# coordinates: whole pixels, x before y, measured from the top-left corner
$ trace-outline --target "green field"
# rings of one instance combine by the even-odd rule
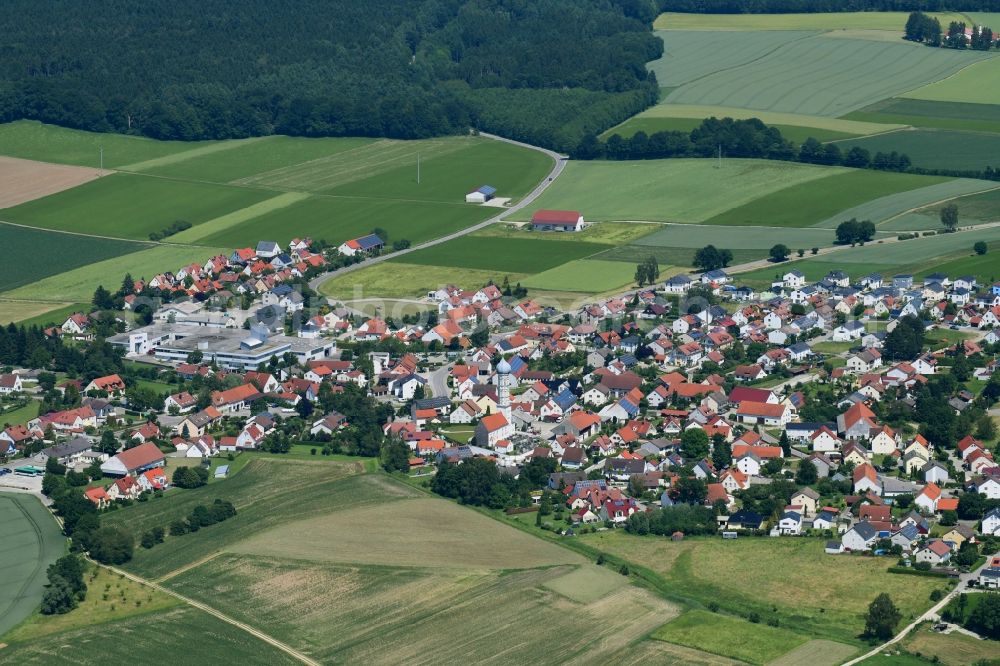
[[[618,134],[624,138],[629,138],[637,132],[642,131],[650,135],[657,132],[666,131],[674,131],[689,132],[702,124],[704,118],[671,117],[657,116],[640,114],[628,120],[624,123],[606,131],[602,136],[606,138],[614,134]],[[771,124],[770,126],[779,130],[784,138],[799,145],[809,138],[814,138],[822,142],[834,141],[855,138],[856,134],[812,127],[792,125]],[[656,108],[671,108],[668,104]],[[743,115],[754,115],[751,111]]]
[[[8,254],[9,259],[0,268],[0,292],[35,283],[48,277],[111,258],[136,252],[152,246],[121,240],[102,239],[21,227],[0,223],[0,245]]]
[[[943,169],[961,171],[979,171],[998,164],[997,154],[1000,149],[1000,135],[980,132],[968,132],[939,129],[920,129],[894,132],[839,142],[838,146],[845,152],[856,145],[865,148],[871,153],[896,151],[908,155],[914,166],[930,169]]]
[[[794,185],[757,198],[745,204],[722,213],[706,221],[710,225],[738,225],[788,227],[805,227],[812,226],[848,209],[884,196],[945,182],[948,178],[865,170],[854,170],[844,173],[837,173],[823,179]]]
[[[758,118],[767,125],[794,128],[808,137],[811,132],[859,135],[866,135],[903,128],[907,123],[896,125],[888,121],[882,122],[878,120],[871,122],[802,114],[746,109],[729,106],[666,104],[662,103],[648,109],[628,120],[623,126],[627,126],[632,123],[659,120],[698,122],[705,118],[714,117],[720,118],[729,117],[736,119]],[[613,128],[604,134],[610,134],[615,132],[617,128]]]
[[[0,301],[0,312],[11,312],[18,304],[31,303],[36,306],[34,311],[40,313],[24,318],[12,320],[17,323],[26,327],[35,326],[43,327],[55,324],[61,325],[69,315],[89,309],[90,303],[77,303],[63,304],[57,301],[53,302],[7,301]],[[9,304],[12,309],[5,309]]]
[[[0,638],[34,612],[41,602],[46,579],[46,567],[66,552],[66,541],[57,522],[35,497],[23,494],[7,493],[0,492],[0,531],[3,535],[1,551],[4,556],[4,565],[0,570]],[[0,650],[0,660],[4,659],[4,654]]]
[[[997,221],[1000,217],[1000,188],[977,194],[971,194],[957,199],[953,202],[959,207],[960,225],[964,225],[973,220],[980,221]],[[930,207],[921,211],[937,218],[941,205]],[[938,228],[940,228],[940,221],[938,220]]]
[[[179,219],[196,225],[262,201],[274,195],[267,191],[119,173],[40,199],[7,209],[3,213],[6,220],[38,227],[131,239],[146,240],[151,232],[158,232]]]
[[[3,426],[25,424],[38,416],[41,403],[35,400],[30,400],[25,406],[7,411],[0,412],[0,422]]]
[[[884,122],[923,127],[985,132],[1000,132],[1000,105],[977,104],[954,101],[932,101],[898,98],[884,100],[849,114],[844,118],[859,122]]]
[[[581,259],[568,262],[556,267],[536,274],[522,281],[525,287],[564,291],[597,293],[623,287],[632,283],[634,279],[635,266],[624,262],[592,259]],[[642,257],[636,257],[634,261],[639,261]],[[661,271],[667,267],[661,265]]]
[[[654,27],[658,29],[693,30],[878,30],[897,31],[901,36],[908,16],[907,12],[840,12],[835,13],[767,14],[701,14],[663,13],[655,20]],[[953,20],[966,20],[963,14],[944,12],[933,12],[931,16],[937,16],[944,26]]]
[[[547,241],[587,242],[615,246],[635,241],[661,229],[664,225],[657,223],[631,222],[600,222],[587,225],[581,232],[545,234],[541,237]],[[539,234],[533,231],[529,225],[498,223],[476,231],[469,235],[476,238],[494,238],[539,239]]]
[[[634,268],[639,259],[651,256],[655,258],[661,267],[669,265],[676,267],[693,267],[693,259],[696,249],[689,247],[680,247],[645,245],[634,243],[609,249],[592,257],[596,260],[626,262]],[[728,249],[733,253],[733,259],[730,265],[737,265],[766,258],[769,254],[767,249],[751,249],[743,248],[731,249],[725,246],[725,238],[717,247]],[[661,272],[661,278],[666,278],[665,274]],[[768,248],[774,245],[773,240]],[[700,227],[686,227],[702,229]]]
[[[336,244],[368,233],[377,226],[388,232],[388,245],[399,239],[408,239],[414,244],[445,235],[481,221],[500,212],[495,208],[454,203],[414,202],[388,199],[311,196],[306,199],[268,211],[233,224],[231,220],[217,220],[204,225],[210,233],[198,239],[200,243],[233,247],[256,243],[259,239],[275,239],[282,241],[293,236],[308,236]],[[197,226],[185,232],[200,233]]]
[[[190,606],[184,606],[158,612],[142,614],[100,625],[89,625],[13,644],[0,650],[0,663],[8,664],[49,666],[55,664],[60,665],[101,664],[105,666],[133,666],[137,663],[175,662],[195,664],[234,663],[265,666],[294,666],[302,663],[284,652],[234,626]],[[120,649],[108,643],[109,636],[128,636],[134,640],[134,649]],[[135,653],[141,651],[141,660]]]
[[[0,324],[5,326],[12,322],[34,322],[41,318],[47,320],[43,323],[59,318],[63,309],[69,309],[69,315],[73,312],[72,308],[76,308],[75,304],[56,302],[47,302],[20,300],[0,300]],[[61,320],[65,320],[64,315]]]
[[[460,285],[466,289],[476,289],[492,281],[499,285],[508,276],[511,285],[524,278],[524,274],[514,272],[444,266],[418,265],[399,261],[385,262],[333,277],[322,284],[320,290],[324,295],[340,300],[349,300],[365,298],[400,298],[421,297],[448,284]],[[412,253],[403,258],[411,257]]]
[[[717,105],[835,117],[866,107],[876,101],[901,94],[948,76],[974,62],[991,57],[981,52],[962,52],[945,49],[931,49],[911,43],[843,38],[833,39],[821,34],[792,41],[755,60],[701,77],[672,91],[663,101],[669,104]],[[745,34],[736,32],[728,47],[739,52]],[[706,48],[704,57],[710,57]]]
[[[174,271],[192,262],[202,263],[216,254],[229,253],[231,249],[194,246],[160,245],[112,259],[108,259],[45,278],[32,284],[21,286],[2,295],[15,299],[44,301],[50,299],[57,302],[74,301],[80,303],[88,303],[98,285],[104,285],[113,291],[117,289],[126,273],[130,273],[135,278],[151,278],[162,271]]]
[[[905,97],[915,99],[946,102],[959,100],[965,103],[992,105],[1000,104],[1000,60],[991,59],[969,65],[958,72],[942,80],[934,82],[906,93]]]
[[[512,218],[528,220],[535,209],[562,209],[579,210],[587,220],[647,220],[692,223],[700,222],[776,190],[825,177],[844,169],[765,160],[724,160],[720,169],[714,160],[692,159],[668,159],[670,160],[570,162],[561,177],[527,209],[519,210]]]
[[[806,637],[782,628],[750,623],[744,619],[694,610],[685,613],[665,625],[653,634],[654,638],[741,660],[751,664],[763,665],[806,643]]]
[[[400,258],[400,263],[436,266],[446,266],[514,273],[535,273],[547,270],[573,260],[590,256],[605,249],[605,245],[575,241],[548,241],[546,232],[533,232],[530,238],[479,238],[472,236],[461,237],[432,247],[410,253]]]
[[[968,194],[997,188],[998,184],[991,181],[971,179],[953,179],[936,184],[882,196],[841,211],[815,226],[825,228],[833,228],[846,219],[870,220],[879,225],[886,221],[934,204],[959,197],[958,201],[966,200]],[[940,219],[934,219],[935,225],[927,228],[941,229]],[[897,227],[887,226],[883,229],[906,229],[914,227],[901,226]]]
[[[104,149],[104,168],[116,168],[133,163],[191,150],[196,147],[214,144],[210,142],[159,141],[147,138],[117,134],[89,132],[43,124],[36,121],[21,120],[0,125],[0,153],[14,157],[50,162],[92,167],[100,167],[100,148]]]
[[[793,249],[803,248],[807,250],[813,247],[824,247],[832,245],[836,235],[827,229],[789,228],[778,231],[771,227],[747,227],[724,228],[702,225],[670,225],[657,232],[632,242],[636,246],[659,246],[697,249],[710,244],[733,251],[753,249],[768,250],[776,243],[776,233],[780,233],[781,241]]]

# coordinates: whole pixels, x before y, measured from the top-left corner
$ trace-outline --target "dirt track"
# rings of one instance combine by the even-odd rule
[[[54,164],[0,156],[0,209],[14,206],[71,188],[98,178],[102,171],[93,168]]]

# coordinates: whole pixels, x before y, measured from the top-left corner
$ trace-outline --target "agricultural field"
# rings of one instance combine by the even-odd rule
[[[913,654],[919,654],[926,658],[948,666],[962,666],[983,661],[994,663],[998,656],[997,646],[994,641],[980,640],[956,632],[946,635],[933,631],[928,623],[918,627],[903,643],[904,649]]]
[[[36,227],[147,241],[150,233],[160,231],[180,219],[195,225],[260,202],[272,195],[266,191],[119,173],[99,179],[60,193],[5,210],[2,215],[8,221]]]
[[[34,326],[43,327],[55,324],[61,325],[69,315],[86,310],[90,307],[88,303],[78,303],[62,304],[58,302],[3,301],[0,304],[0,312],[4,312],[4,307],[8,305],[13,309],[29,303],[32,307],[32,311],[38,311],[45,307],[45,312],[12,321],[26,327]]]
[[[53,164],[16,158],[0,156],[0,209],[4,209],[66,190],[98,178],[102,173],[97,169],[74,166]]]
[[[63,309],[75,304],[68,303],[23,301],[0,300],[0,325],[6,325],[12,322],[32,321],[46,318],[46,314],[53,319],[59,318],[59,314]],[[64,322],[65,317],[61,317]]]
[[[807,637],[782,628],[752,623],[741,618],[696,610],[685,613],[665,625],[653,634],[653,638],[741,660],[748,663],[762,666],[807,643]]]
[[[0,570],[0,637],[31,615],[40,604],[46,580],[46,568],[65,552],[66,541],[57,522],[36,498],[28,495],[0,492],[0,530],[3,534],[3,551],[5,564]],[[0,651],[0,661],[5,657]]]
[[[964,226],[975,221],[990,222],[1000,220],[1000,188],[995,185],[993,190],[972,194],[955,199],[954,203],[959,207],[960,225]],[[918,212],[938,218],[940,209],[942,205],[935,205]],[[941,223],[938,219],[938,229]]]
[[[639,537],[622,532],[606,532],[578,537],[584,544],[648,569],[662,578],[666,589],[679,598],[702,604],[715,600],[723,611],[743,615],[756,611],[764,621],[777,616],[782,627],[805,636],[852,643],[863,628],[862,614],[874,595],[857,595],[856,590],[880,590],[888,592],[906,618],[929,606],[928,594],[942,583],[937,580],[887,574],[885,560],[855,557],[833,557],[824,554],[822,539],[741,539],[730,541],[706,537],[675,542],[662,538]],[[743,568],[741,576],[737,578],[719,574],[731,568],[733,562],[754,562],[756,566]],[[814,579],[816,570],[823,570],[825,584],[817,588]],[[808,588],[811,594],[804,596],[799,592]]]
[[[420,297],[447,284],[460,284],[465,288],[476,288],[484,286],[492,281],[500,285],[506,276],[512,285],[524,278],[526,274],[503,271],[411,264],[400,260],[382,263],[339,275],[322,283],[319,290],[326,296],[340,300],[353,300],[367,298],[386,298],[390,299]]]
[[[693,260],[696,249],[688,247],[640,244],[634,243],[609,249],[593,257],[594,260],[627,262],[634,268],[637,262],[648,257],[652,257],[656,259],[661,268],[661,280],[669,276],[672,270],[664,270],[665,265],[677,268],[679,272],[693,267]],[[763,259],[768,256],[768,249],[760,248],[755,249],[741,248],[732,249],[726,246],[728,242],[723,235],[723,240],[713,243],[721,249],[730,249],[733,255],[733,259],[730,265],[734,266]],[[735,229],[730,226],[724,229]]]
[[[152,246],[123,240],[104,239],[16,226],[0,223],[0,244],[10,257],[38,257],[41,250],[45,260],[5,261],[0,269],[0,293],[26,285],[32,285],[63,272],[81,268],[116,257],[125,257]],[[35,294],[40,297],[51,297],[64,303],[71,299],[60,293],[39,291]]]
[[[957,100],[967,103],[990,105],[1000,104],[1000,61],[991,58],[965,67],[951,76],[908,92],[903,96],[907,98],[931,101],[950,102]]]
[[[845,152],[856,146],[866,149],[871,153],[895,151],[909,155],[914,166],[930,169],[963,170],[980,170],[1000,164],[996,156],[1000,148],[1000,134],[939,129],[931,128],[884,133],[879,135],[838,142],[838,146]]]
[[[516,273],[532,273],[544,271],[574,260],[590,256],[607,248],[602,244],[573,241],[546,241],[546,235],[556,235],[537,232],[530,238],[478,238],[474,236],[461,237],[445,243],[410,253],[399,259],[400,263],[455,267]]]
[[[559,179],[527,209],[510,216],[516,220],[528,220],[534,210],[546,208],[580,210],[587,220],[644,220],[686,223],[700,222],[776,190],[846,171],[840,168],[761,160],[724,160],[721,167],[713,160],[687,159],[670,159],[632,162],[570,162]]]
[[[858,170],[852,170],[847,172],[837,173],[822,179],[790,186],[759,197],[741,206],[733,208],[706,221],[710,225],[740,225],[782,227],[807,227],[820,223],[834,215],[842,215],[841,211],[893,194],[938,184],[948,181],[944,177]]]
[[[687,133],[701,125],[705,117],[672,117],[660,115],[648,115],[644,112],[601,134],[604,139],[616,133],[624,138],[630,138],[640,130],[648,135],[663,131],[678,131]],[[780,131],[783,137],[797,144],[801,144],[809,138],[813,138],[823,143],[853,138],[858,135],[852,133],[805,126],[774,124],[767,123],[772,127]],[[745,111],[735,115],[756,117],[763,114]],[[673,109],[669,106],[656,106],[651,110]],[[735,117],[732,113],[723,112],[722,117]]]
[[[655,29],[692,30],[730,30],[745,31],[768,30],[803,30],[818,31],[851,30],[895,31],[901,34],[908,16],[908,12],[852,12],[785,14],[690,14],[669,12],[659,15],[654,24]],[[948,12],[934,12],[930,15],[937,17],[944,25],[953,20],[960,21],[967,20],[964,14]]]
[[[777,242],[776,234],[780,234],[780,240],[791,248],[800,248],[825,247],[833,244],[836,236],[828,229],[792,228],[777,230],[772,227],[760,227],[748,226],[729,228],[701,225],[667,225],[662,230],[634,241],[632,245],[672,247],[696,249],[712,243],[719,248],[744,250],[753,249],[767,250]]]
[[[979,104],[953,101],[930,101],[900,98],[893,98],[881,101],[844,116],[844,122],[895,123],[930,128],[952,129],[977,132],[1000,132],[1000,105]]]
[[[89,303],[96,287],[103,284],[113,291],[118,288],[125,274],[129,273],[136,278],[149,278],[162,271],[173,270],[192,262],[202,262],[215,254],[228,253],[230,249],[195,246],[157,245],[112,258],[101,260],[46,277],[30,284],[25,284],[2,294],[4,298],[19,300],[40,301],[50,299],[54,302],[73,301],[79,303]],[[82,237],[65,234],[52,234],[78,240]],[[123,241],[103,240],[109,244]]]
[[[635,270],[634,262],[629,263],[596,259],[580,259],[567,262],[554,268],[536,274],[524,280],[523,285],[530,288],[539,288],[559,291],[600,292],[626,286],[633,282]],[[661,272],[667,267],[661,266]]]
[[[132,666],[137,662],[133,651],[120,649],[108,640],[108,636],[131,636],[142,653],[142,662],[177,662],[181,653],[184,662],[201,664],[218,663],[236,663],[255,666],[293,666],[301,663],[284,652],[234,626],[190,606],[184,606],[151,613],[144,613],[102,624],[97,632],[92,624],[22,642],[14,642],[0,650],[0,663],[25,666],[75,665],[97,663],[107,666]]]

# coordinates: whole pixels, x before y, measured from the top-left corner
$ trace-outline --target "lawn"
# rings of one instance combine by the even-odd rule
[[[47,277],[115,257],[132,253],[151,246],[127,241],[93,238],[76,235],[22,227],[0,223],[0,244],[11,258],[25,258],[23,261],[7,260],[0,269],[0,292],[11,290],[21,286],[34,284]],[[30,261],[29,257],[39,257]],[[59,298],[65,303],[67,299]]]
[[[221,253],[229,253],[231,249],[204,247],[160,245],[112,259],[107,259],[42,279],[32,284],[22,286],[2,295],[16,299],[41,300],[50,298],[54,301],[64,302],[70,300],[82,303],[90,301],[96,287],[102,284],[112,291],[117,289],[126,273],[130,273],[134,278],[150,278],[162,271],[174,271],[192,262],[202,263],[212,256]]]
[[[900,98],[894,98],[878,102],[870,106],[849,114],[844,118],[860,122],[876,122],[897,123],[922,127],[946,128],[971,131],[1000,132],[1000,105],[994,105],[949,101],[934,101]]]
[[[152,613],[145,613],[99,625],[96,632],[93,624],[12,644],[0,651],[0,659],[7,663],[28,666],[74,665],[99,663],[103,666],[132,666],[137,663],[136,650],[123,650],[108,641],[111,636],[131,637],[141,654],[140,663],[169,662],[195,664],[236,663],[249,666],[299,666],[300,662],[280,650],[236,627],[190,606],[183,606]]]
[[[479,270],[464,268],[421,265],[393,261],[377,264],[334,277],[321,284],[320,291],[326,296],[341,300],[351,300],[375,298],[385,298],[389,299],[421,297],[448,284],[460,285],[465,289],[476,289],[492,281],[500,285],[506,276],[512,285],[524,278],[526,274],[492,270]]]
[[[890,30],[899,32],[901,37],[908,16],[907,12],[839,12],[835,13],[768,14],[701,14],[663,13],[655,20],[654,27],[658,29],[697,30]],[[932,13],[946,26],[951,20],[966,20],[962,14],[945,12]]]
[[[53,302],[15,301],[0,300],[0,325],[6,325],[12,322],[54,321],[62,316],[61,322],[78,307],[74,304]],[[68,310],[66,316],[61,315]]]
[[[560,209],[579,210],[587,220],[645,220],[690,223],[700,222],[775,191],[800,183],[816,180],[844,170],[834,167],[825,167],[766,160],[724,160],[721,169],[715,160],[699,159],[668,159],[666,160],[569,162],[561,177],[527,209],[519,211],[512,218],[528,220],[537,209]]]
[[[267,191],[205,183],[181,181],[139,175],[119,173],[34,201],[5,210],[3,214],[8,221],[46,228],[141,240],[146,240],[151,232],[158,232],[180,219],[196,225],[262,201],[274,195]]]
[[[191,150],[195,147],[216,143],[207,142],[159,141],[147,138],[110,133],[97,133],[48,125],[36,121],[22,120],[0,125],[0,154],[49,162],[94,167],[100,167],[100,151],[103,146],[105,168],[115,168],[133,163]]]
[[[472,236],[459,237],[445,243],[410,253],[398,259],[399,263],[438,266],[448,266],[516,273],[536,273],[550,269],[572,260],[584,258],[606,249],[606,245],[576,241],[548,241],[545,232],[533,232],[531,237],[509,238],[479,238]]]
[[[968,66],[956,73],[944,79],[910,91],[905,94],[906,98],[946,102],[957,100],[967,103],[991,105],[1000,104],[1000,60],[992,58]]]
[[[523,280],[522,284],[529,288],[547,289],[557,291],[586,292],[600,293],[629,285],[634,281],[635,265],[627,262],[592,259],[582,259],[572,261],[534,275]],[[640,261],[639,256],[634,261]],[[661,270],[667,267],[661,265]]]
[[[904,93],[946,77],[974,62],[991,57],[984,53],[930,48],[907,42],[844,38],[833,39],[821,34],[792,41],[755,60],[701,77],[672,91],[663,101],[672,104],[717,105],[835,117],[860,109],[880,100]]]
[[[472,225],[499,213],[500,209],[458,203],[414,202],[374,198],[314,196],[253,216],[234,225],[222,219],[208,223],[214,232],[200,238],[196,241],[209,245],[238,246],[255,243],[261,239],[273,238],[283,243],[294,236],[308,236],[338,244],[346,240],[367,234],[377,226],[388,232],[388,245],[404,238],[416,243],[443,236]],[[189,232],[199,233],[196,227]]]
[[[930,591],[942,584],[938,580],[888,574],[889,560],[851,556],[837,557],[824,554],[823,540],[802,538],[723,540],[717,537],[691,538],[676,543],[661,537],[640,537],[621,532],[605,532],[578,537],[581,543],[647,568],[663,580],[662,588],[671,596],[700,606],[714,600],[725,611],[745,616],[756,611],[764,621],[776,616],[782,627],[813,637],[853,642],[863,628],[863,612],[878,591],[888,592],[906,618],[927,608]],[[817,572],[822,572],[822,585],[817,582]],[[740,574],[729,575],[735,565]]]
[[[967,132],[943,129],[920,129],[893,132],[841,142],[837,145],[845,152],[856,146],[867,149],[871,153],[895,151],[909,155],[914,166],[931,169],[978,171],[997,164],[996,156],[1000,148],[1000,135],[981,132]]]
[[[3,549],[5,564],[0,570],[0,637],[19,624],[36,610],[41,602],[46,580],[46,568],[66,551],[66,541],[57,522],[35,497],[23,494],[7,493],[0,492],[0,523],[3,527]]]
[[[24,424],[38,416],[40,408],[40,402],[31,399],[25,406],[13,410],[0,412],[0,424],[6,425],[15,425]]]
[[[124,619],[132,616],[165,610],[183,604],[179,599],[140,584],[104,568],[90,564],[84,576],[87,587],[87,596],[78,607],[68,613],[60,615],[44,615],[36,613],[5,636],[2,640],[13,643],[32,641],[48,635]]]
[[[785,227],[806,227],[814,225],[855,206],[892,194],[916,189],[944,182],[948,178],[865,170],[852,170],[834,174],[820,180],[797,184],[771,193],[715,216],[705,222],[710,225],[739,225]]]
[[[273,170],[324,158],[372,143],[374,139],[362,138],[314,138],[279,136],[269,136],[247,140],[224,142],[222,150],[190,151],[149,163],[133,165],[125,168],[153,174],[186,179],[223,183],[249,177]]]
[[[685,613],[665,625],[653,634],[654,638],[741,660],[751,664],[764,665],[807,642],[808,638],[783,628],[751,623],[741,618],[711,613],[706,611],[693,610]]]
[[[841,211],[814,226],[833,229],[846,219],[870,220],[878,225],[888,220],[897,218],[917,209],[974,192],[981,192],[987,189],[999,187],[997,183],[975,179],[956,178],[935,184],[882,196]],[[940,219],[936,219],[936,226],[930,228],[941,229]],[[881,231],[892,227],[880,227]]]

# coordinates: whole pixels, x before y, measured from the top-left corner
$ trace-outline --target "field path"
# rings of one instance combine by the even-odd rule
[[[232,618],[207,605],[187,597],[151,581],[111,566],[101,565],[113,572],[140,584],[178,599],[189,605],[209,614],[271,645],[308,666],[322,666],[318,662],[288,645],[246,624]]]
[[[500,221],[507,216],[528,206],[554,182],[562,172],[568,159],[566,156],[544,148],[486,133],[480,133],[481,137],[487,138],[538,151],[548,155],[554,162],[552,170],[535,188],[514,205],[483,221],[450,234],[415,245],[407,249],[367,259],[367,260],[326,273],[310,281],[308,286],[318,292],[321,285],[327,281],[351,272],[403,256],[408,253],[434,246],[472,233]]]
[[[236,140],[215,142],[164,156],[118,167],[118,171],[140,172],[150,169],[168,165],[205,155],[240,147],[269,138],[265,136]]]

